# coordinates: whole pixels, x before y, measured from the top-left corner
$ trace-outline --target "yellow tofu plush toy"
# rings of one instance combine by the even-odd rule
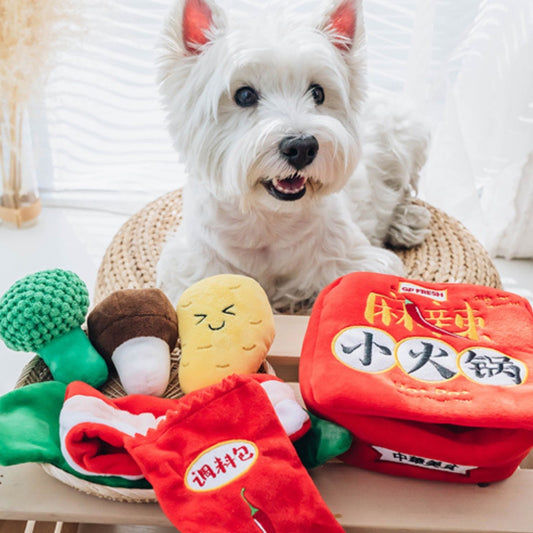
[[[231,374],[250,374],[258,371],[266,357],[275,335],[273,315],[266,294],[258,282],[246,276],[229,274],[224,274],[203,279],[186,290],[182,295],[177,306],[177,312],[182,353],[179,370],[180,386],[185,393],[217,383]]]

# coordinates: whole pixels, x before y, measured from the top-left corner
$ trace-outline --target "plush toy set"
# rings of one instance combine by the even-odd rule
[[[38,272],[19,281],[0,299],[0,335],[12,349],[36,351],[50,367],[54,380],[19,388],[0,398],[0,464],[8,466],[25,462],[48,463],[91,483],[124,488],[153,488],[161,507],[176,527],[184,533],[242,531],[336,532],[342,530],[316,489],[305,467],[314,467],[348,450],[352,440],[350,432],[334,423],[309,414],[299,404],[291,387],[270,374],[259,374],[274,337],[274,320],[266,295],[259,284],[246,276],[223,275],[205,279],[185,291],[175,310],[162,292],[156,289],[125,290],[112,293],[86,315],[89,305],[86,287],[74,273],[57,270]],[[162,398],[169,383],[170,357],[179,335],[181,346],[179,381],[185,396],[172,399]],[[127,394],[119,399],[106,398],[98,389],[106,380],[110,371],[117,373]],[[86,319],[87,335],[80,327]]]
[[[349,464],[389,474],[465,483],[486,483],[508,478],[533,446],[533,391],[529,376],[533,366],[533,313],[527,301],[504,291],[469,285],[434,284],[378,274],[355,273],[339,279],[321,292],[313,309],[303,346],[300,367],[300,383],[305,409],[298,402],[291,387],[274,376],[260,372],[274,337],[274,321],[266,295],[258,283],[246,276],[224,275],[204,279],[184,292],[175,310],[163,293],[156,289],[115,291],[90,311],[87,289],[76,274],[60,270],[38,272],[15,283],[0,300],[0,336],[11,349],[37,352],[50,368],[54,380],[19,388],[0,398],[0,464],[7,466],[27,462],[48,463],[84,480],[113,487],[152,488],[169,519],[182,533],[243,531],[342,532],[306,471],[336,457]],[[169,383],[170,355],[179,339],[181,350],[179,381],[185,396],[171,399],[163,397]],[[111,372],[117,372],[127,395],[112,400],[98,390]]]

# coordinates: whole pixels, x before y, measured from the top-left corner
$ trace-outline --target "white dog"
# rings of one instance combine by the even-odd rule
[[[214,0],[178,0],[165,29],[165,53],[161,61],[160,82],[173,142],[187,164],[189,179],[185,188],[183,221],[177,233],[166,243],[158,267],[158,284],[175,303],[184,289],[205,277],[220,273],[239,273],[253,276],[264,287],[275,310],[291,310],[311,303],[321,289],[340,276],[355,270],[402,274],[402,262],[382,244],[411,247],[423,241],[430,218],[426,209],[410,203],[427,148],[426,129],[408,113],[382,103],[365,105],[365,44],[361,0],[335,0],[319,13],[302,12],[303,2],[262,2],[255,12],[228,13]]]

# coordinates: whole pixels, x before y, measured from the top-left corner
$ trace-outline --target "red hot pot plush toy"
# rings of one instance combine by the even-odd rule
[[[315,303],[304,342],[300,366],[300,382],[304,400],[312,411],[345,427],[355,435],[351,449],[341,457],[348,464],[390,474],[445,481],[483,483],[504,479],[512,474],[533,445],[533,315],[530,304],[521,297],[501,290],[464,284],[436,284],[371,273],[354,273],[339,279],[323,290]]]

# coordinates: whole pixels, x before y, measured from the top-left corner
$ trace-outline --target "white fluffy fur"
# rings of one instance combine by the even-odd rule
[[[165,51],[160,68],[161,92],[168,111],[169,128],[176,148],[187,163],[189,179],[185,188],[183,222],[176,234],[167,241],[158,266],[158,284],[175,303],[184,289],[206,276],[228,272],[250,275],[262,283],[275,309],[294,309],[295,305],[313,300],[317,293],[336,278],[352,271],[371,271],[402,274],[402,265],[396,255],[380,247],[386,242],[407,247],[422,242],[430,218],[425,209],[411,205],[410,199],[418,179],[418,173],[425,160],[427,137],[425,128],[401,107],[380,102],[365,105],[365,46],[361,0],[336,0],[321,12],[302,13],[302,3],[265,2],[256,14],[226,12],[212,0],[196,0],[212,9],[212,24],[207,33],[210,41],[193,54],[184,47],[182,28],[185,0],[177,0],[164,33]],[[308,178],[306,195],[295,201],[281,201],[268,194],[261,181],[289,176],[295,171],[279,154],[279,143],[288,135],[314,135],[320,146],[315,160],[299,172]],[[357,11],[357,25],[353,41],[332,31],[331,15],[342,3]],[[256,107],[242,108],[234,102],[235,91],[245,85],[256,89],[261,97]],[[317,106],[308,89],[315,82],[324,88],[325,102]]]

